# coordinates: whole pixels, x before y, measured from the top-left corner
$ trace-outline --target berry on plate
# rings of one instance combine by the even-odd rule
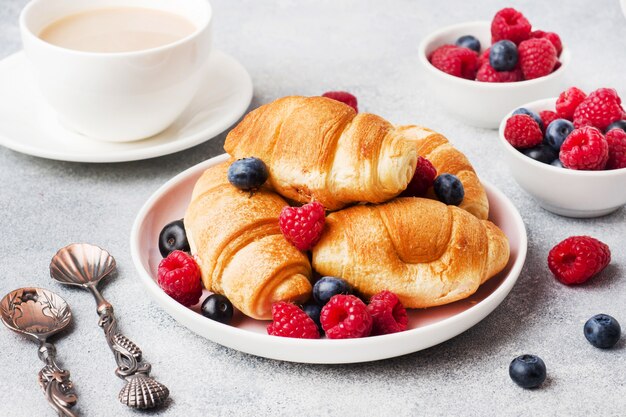
[[[553,70],[557,61],[557,55],[556,50],[549,40],[542,38],[533,38],[524,41],[519,44],[518,51],[521,70],[526,80],[538,78],[550,74]]]
[[[210,294],[203,302],[201,306],[201,314],[206,317],[224,324],[229,324],[232,319],[234,310],[232,304],[228,299],[228,298],[220,294]]]
[[[353,295],[335,295],[330,300],[322,309],[320,319],[323,328],[328,338],[333,339],[359,338],[369,336],[372,330],[373,320],[365,304],[357,297]]]
[[[343,294],[345,295],[353,293],[352,287],[344,280],[340,278],[327,276],[321,278],[314,284],[312,294],[315,301],[318,305],[323,306],[334,296],[339,294]]]
[[[621,327],[618,321],[610,315],[602,314],[597,314],[590,318],[584,325],[584,334],[589,343],[598,348],[605,349],[613,347],[619,340],[621,336]]]
[[[272,317],[273,321],[267,328],[267,333],[271,335],[283,337],[309,339],[319,339],[320,335],[316,324],[306,313],[293,303],[283,302],[279,302],[272,305]]]
[[[537,123],[542,131],[543,131],[546,125],[544,125],[542,118],[538,114],[523,107],[521,107],[513,111],[512,115],[521,114],[525,114],[532,117]]]
[[[481,45],[479,40],[475,37],[471,35],[467,35],[459,37],[455,43],[456,46],[464,47],[474,51],[477,53],[480,53]]]
[[[555,48],[558,56],[560,56],[562,49],[562,43],[559,35],[553,32],[547,32],[540,30],[535,30],[530,33],[530,38],[544,38],[550,41]]]
[[[563,143],[568,136],[574,129],[573,123],[568,120],[564,119],[556,119],[548,126],[545,132],[545,136],[544,140],[550,147],[556,151],[559,151],[561,148]]]
[[[462,203],[465,194],[463,185],[459,178],[452,174],[446,173],[440,175],[436,178],[433,186],[435,194],[440,201],[448,205],[459,205]]]
[[[318,332],[319,331],[321,335],[323,331],[320,321],[320,317],[322,306],[315,303],[308,303],[302,306],[302,310],[314,321],[318,328]]]
[[[357,98],[349,92],[343,91],[331,91],[323,94],[322,93],[322,97],[324,97],[339,101],[351,107],[358,113],[358,107]]]
[[[542,143],[538,146],[533,148],[522,149],[521,152],[525,155],[539,162],[550,164],[558,157],[558,153],[548,145]]]
[[[606,135],[606,138],[608,146],[608,150],[609,154],[606,166],[606,169],[617,169],[626,168],[626,132],[618,128],[610,130]]]
[[[202,294],[202,288],[200,276],[200,270],[194,259],[188,254],[180,250],[176,250],[171,253],[159,263],[157,283],[168,295],[180,303],[186,306],[191,306],[197,304]]]
[[[549,110],[544,110],[539,112],[539,116],[541,120],[544,127],[544,131],[549,126],[551,122],[559,118],[559,117],[556,112]]]
[[[414,174],[406,189],[401,194],[401,196],[414,197],[419,197],[425,195],[428,189],[432,186],[437,175],[437,171],[429,160],[420,156],[419,156]]]
[[[269,175],[266,165],[262,160],[254,157],[250,157],[234,161],[229,167],[228,172],[228,181],[234,186],[245,191],[249,191],[257,189],[265,183]]]
[[[622,115],[624,111],[621,106],[621,100],[615,90],[611,88],[601,88],[590,93],[580,105],[576,109],[573,116],[574,125],[577,127],[590,126],[596,127],[601,131],[605,131],[610,124],[622,119]]]
[[[552,161],[550,165],[551,165],[558,168],[564,168],[563,164],[562,163],[559,159],[554,159],[556,160]]]
[[[371,297],[367,308],[373,320],[372,335],[381,335],[399,332],[406,330],[408,325],[408,316],[406,310],[395,293],[388,291],[383,291]]]
[[[490,49],[489,62],[492,68],[498,71],[511,71],[518,65],[518,53],[517,46],[512,42],[508,40],[502,40],[493,44]]]
[[[558,98],[556,102],[556,111],[559,117],[572,121],[574,116],[575,109],[586,99],[586,95],[583,91],[576,87],[570,87],[570,88],[561,93]]]
[[[325,209],[317,200],[299,207],[291,207],[287,206],[282,209],[279,218],[279,224],[281,231],[288,241],[301,251],[309,250],[319,241],[325,224]]]
[[[535,355],[526,354],[517,357],[510,363],[509,370],[509,376],[518,386],[525,388],[535,388],[541,385],[545,381],[547,373],[546,366],[542,359]]]
[[[600,272],[610,263],[611,257],[611,253],[609,247],[605,244],[594,238],[587,236],[573,236],[564,240],[551,249],[548,256],[548,266],[551,271],[559,281],[567,285],[578,284],[582,284]]]
[[[606,133],[607,133],[611,130],[616,129],[620,129],[626,132],[626,120],[619,120],[610,124],[607,128],[605,132]]]
[[[504,133],[505,139],[513,146],[518,149],[531,148],[539,145],[543,139],[543,134],[540,126],[532,117],[525,114],[519,114],[515,115],[512,115],[506,122]]]
[[[455,76],[467,79],[474,80],[478,69],[478,54],[472,50],[464,47],[460,47],[452,45],[443,45],[435,50],[430,56],[429,59],[433,66],[446,73]]]
[[[496,83],[521,81],[523,79],[521,71],[519,68],[516,68],[511,71],[497,71],[487,62],[481,65],[478,71],[476,76],[476,80],[482,82],[494,82]]]
[[[159,250],[163,258],[168,256],[172,251],[177,250],[188,252],[191,250],[186,235],[183,219],[168,223],[161,231],[159,235]]]
[[[480,67],[487,63],[488,65],[489,61],[490,51],[491,48],[488,48],[480,54],[479,55],[478,62],[478,66]]]
[[[509,40],[517,44],[529,38],[531,31],[531,25],[522,13],[512,8],[504,8],[497,12],[492,21],[491,26],[492,44],[501,40]]]
[[[560,159],[564,166],[571,169],[582,170],[601,170],[605,168],[608,158],[608,144],[606,139],[599,130],[593,127],[583,127],[574,130],[569,134],[561,146],[560,155]]]

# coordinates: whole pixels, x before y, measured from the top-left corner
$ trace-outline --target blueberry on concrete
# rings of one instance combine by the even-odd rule
[[[510,378],[519,386],[525,388],[535,388],[542,384],[546,378],[546,366],[542,359],[534,355],[527,354],[516,357],[510,364],[509,369]]]
[[[621,336],[621,327],[617,320],[610,315],[602,314],[597,314],[589,319],[584,326],[584,334],[587,340],[595,347],[605,349],[613,347],[619,340]]]

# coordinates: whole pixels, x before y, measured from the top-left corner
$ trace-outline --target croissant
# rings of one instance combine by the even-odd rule
[[[459,207],[471,213],[480,219],[484,220],[488,218],[489,205],[486,193],[471,164],[464,154],[452,146],[444,136],[425,127],[413,125],[397,127],[399,131],[409,140],[413,141],[417,148],[418,155],[428,159],[437,170],[437,174],[449,173],[458,177],[464,186],[465,196]],[[431,188],[427,197],[437,199]]]
[[[236,189],[227,180],[228,161],[206,170],[196,183],[184,219],[185,228],[191,249],[199,264],[203,283],[208,290],[225,295],[235,307],[248,316],[257,319],[271,319],[271,304],[280,301],[304,302],[309,298],[312,288],[310,282],[312,271],[308,258],[285,239],[279,228],[278,218],[282,208],[287,204],[281,197],[266,189],[259,190],[253,194]]]
[[[406,308],[423,308],[446,304],[469,296],[475,292],[481,284],[499,272],[506,266],[509,256],[508,240],[502,231],[489,221],[478,219],[464,210],[429,199],[408,197],[396,199],[381,205],[357,205],[329,215],[321,240],[313,249],[313,268],[321,274],[342,277],[364,295],[369,296],[386,289],[397,294]]]
[[[227,136],[224,147],[231,156],[238,158],[253,156],[262,159],[268,167],[270,174],[269,181],[273,189],[284,197],[302,203],[317,200],[328,210],[336,210],[356,202],[381,203],[394,197],[406,188],[416,168],[417,152],[413,143],[409,141],[392,125],[381,117],[366,113],[357,114],[351,107],[337,101],[321,97],[304,97],[293,96],[282,98],[258,108],[248,114]]]

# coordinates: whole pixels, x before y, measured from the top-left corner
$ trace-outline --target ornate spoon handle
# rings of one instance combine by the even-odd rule
[[[69,371],[61,369],[56,363],[55,359],[56,355],[56,348],[51,344],[46,342],[41,344],[38,353],[39,358],[46,364],[39,372],[39,383],[46,396],[48,402],[55,410],[60,417],[77,417],[77,414],[69,409],[76,404],[77,398],[73,389],[73,384],[70,379],[70,375]]]
[[[142,361],[142,351],[138,346],[118,330],[117,322],[112,305],[107,301],[95,287],[89,286],[98,303],[97,311],[100,318],[98,325],[102,327],[108,344],[114,355],[118,366],[115,373],[118,377],[127,381],[126,385],[120,392],[118,398],[124,404],[130,407],[144,409],[157,407],[163,403],[169,395],[169,389],[149,376],[151,369],[151,364],[146,361]]]

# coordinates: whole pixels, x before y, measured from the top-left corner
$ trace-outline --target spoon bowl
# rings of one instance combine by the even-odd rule
[[[50,266],[50,273],[52,278],[58,282],[65,284],[86,287],[96,284],[103,278],[115,270],[116,266],[116,262],[109,252],[97,246],[84,243],[75,243],[60,249],[52,259]]]

